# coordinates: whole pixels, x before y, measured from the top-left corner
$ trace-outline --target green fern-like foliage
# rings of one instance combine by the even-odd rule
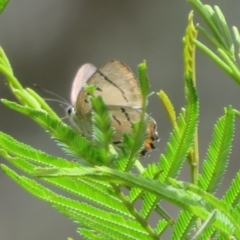
[[[28,192],[46,202],[71,219],[78,225],[77,232],[86,239],[130,239],[161,239],[168,228],[172,230],[171,239],[240,239],[240,216],[239,212],[240,198],[240,173],[238,172],[223,197],[219,200],[214,194],[224,180],[224,174],[227,170],[234,132],[235,116],[240,115],[239,111],[229,106],[224,109],[224,114],[216,122],[213,129],[212,139],[203,162],[202,171],[199,171],[198,137],[199,101],[196,87],[195,66],[195,52],[197,47],[203,51],[211,58],[233,79],[239,84],[240,69],[236,63],[240,55],[240,34],[235,26],[232,34],[220,9],[204,5],[198,0],[187,0],[203,18],[209,28],[208,32],[201,26],[195,27],[193,21],[193,12],[190,13],[185,35],[183,39],[184,65],[184,76],[183,87],[185,95],[185,105],[178,115],[174,109],[174,105],[164,91],[160,91],[158,95],[161,101],[173,127],[164,151],[156,161],[150,164],[145,169],[141,164],[141,158],[139,154],[143,148],[148,120],[145,116],[147,100],[149,93],[149,85],[146,62],[141,63],[138,67],[139,84],[143,98],[142,114],[138,122],[134,123],[132,132],[124,134],[122,144],[117,150],[111,144],[114,130],[111,125],[111,116],[103,99],[94,95],[95,86],[85,86],[92,106],[92,118],[93,134],[91,141],[63,122],[43,99],[31,89],[24,89],[14,75],[9,61],[3,50],[0,48],[0,70],[6,79],[9,87],[19,102],[11,102],[4,99],[0,100],[5,106],[29,117],[41,126],[56,142],[66,153],[66,158],[57,158],[18,141],[5,133],[0,132],[0,154],[12,165],[22,171],[23,175],[16,172],[7,165],[2,164],[1,169],[11,178]],[[162,205],[162,199],[179,208],[179,215],[175,221]],[[44,185],[35,181],[32,177],[38,177],[41,182],[51,185],[73,195],[75,200],[60,194],[56,193]],[[191,182],[183,182],[178,179],[182,166],[187,160]],[[212,51],[196,39],[198,31],[210,41],[214,48]],[[149,219],[154,214],[160,217],[154,224],[150,224]],[[0,12],[5,6],[8,1],[0,1]],[[136,203],[140,203],[141,207],[136,208]],[[133,168],[138,170],[138,174],[134,173]]]

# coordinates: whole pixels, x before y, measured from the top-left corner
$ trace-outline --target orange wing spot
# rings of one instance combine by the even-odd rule
[[[153,143],[154,141],[151,137],[147,137],[144,143],[144,147],[142,151],[140,152],[140,156],[145,156],[149,150],[155,149],[155,147]]]
[[[144,144],[144,148],[146,148],[148,150],[155,149],[155,147],[153,143],[155,141],[151,140],[153,139],[149,137],[149,138],[146,139]]]

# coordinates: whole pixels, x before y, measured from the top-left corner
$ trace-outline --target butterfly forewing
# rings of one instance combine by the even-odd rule
[[[142,108],[142,96],[136,79],[130,69],[122,62],[113,60],[108,62],[95,71],[95,73],[91,76],[87,82],[88,85],[95,85],[96,87],[95,96],[101,95],[106,105],[127,106],[135,108]],[[85,90],[83,88],[79,94],[77,99],[77,103],[78,111],[83,116],[91,111],[91,107],[88,101],[88,96]]]
[[[81,67],[78,71],[76,75],[72,84],[72,89],[70,98],[71,100],[71,104],[74,105],[75,105],[79,94],[84,85],[91,76],[96,72],[97,68],[93,65],[89,63],[87,63],[82,66]]]

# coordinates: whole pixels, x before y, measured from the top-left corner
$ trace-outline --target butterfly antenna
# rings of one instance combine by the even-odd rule
[[[67,116],[63,116],[65,117],[61,117],[61,120],[63,120],[69,117]]]
[[[61,107],[66,108],[63,106],[72,106],[68,103],[67,102],[63,102],[63,101],[58,99],[44,98],[44,100],[54,102],[58,102],[59,103]]]
[[[62,104],[61,106],[65,105],[67,106],[71,106],[71,104],[65,99],[59,95],[55,93],[45,89],[39,86],[38,84],[34,84],[34,88],[35,87],[41,90],[42,91],[54,96],[58,98],[59,99],[54,99],[44,98],[45,100],[50,101],[58,102]]]

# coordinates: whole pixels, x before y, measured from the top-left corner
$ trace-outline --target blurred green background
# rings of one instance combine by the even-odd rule
[[[149,76],[152,91],[158,91],[162,89],[169,95],[178,112],[184,105],[182,40],[187,22],[188,14],[191,9],[186,1],[148,0],[115,1],[105,0],[100,1],[86,0],[57,0],[33,1],[24,0],[20,1],[11,1],[0,18],[0,43],[8,55],[15,73],[24,87],[31,87],[36,83],[68,100],[72,81],[78,68],[87,61],[99,66],[112,58],[123,61],[136,73],[137,66],[143,59],[147,59]],[[30,195],[18,186],[0,170],[0,240],[25,240],[60,239],[65,240],[69,237],[80,239],[75,231],[77,226],[50,206]],[[211,136],[213,125],[223,113],[223,107],[231,104],[235,108],[240,109],[239,97],[240,87],[234,82],[203,54],[197,50],[197,84],[200,101],[200,119],[199,132],[200,158],[203,159]],[[23,142],[54,155],[61,156],[66,156],[39,126],[26,117],[12,111],[0,104],[0,130],[9,134]],[[142,159],[143,164],[158,160],[159,154],[164,151],[171,127],[157,96],[153,95],[149,100],[148,111],[157,121],[159,135],[161,139],[156,145],[158,149],[152,153],[150,157]],[[233,152],[224,183],[217,193],[220,197],[240,166],[239,129],[237,120]],[[221,8],[227,19],[229,24],[239,26],[239,17],[240,1],[209,0],[203,2],[212,5],[216,4]],[[4,79],[1,75],[0,88],[0,98],[15,99],[4,83]],[[57,103],[50,103],[59,115],[64,117],[66,113]],[[179,179],[189,180],[189,171],[186,164]],[[173,217],[177,218],[177,208],[166,205]],[[4,159],[0,158],[0,163],[8,164]],[[40,92],[43,97],[50,98],[47,94]],[[197,15],[195,21],[201,21]]]

